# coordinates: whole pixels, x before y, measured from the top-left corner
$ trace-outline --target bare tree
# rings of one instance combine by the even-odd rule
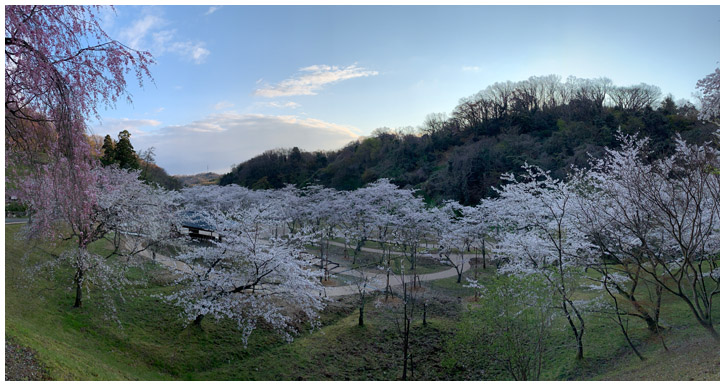
[[[597,108],[601,108],[607,96],[613,88],[612,82],[609,78],[603,77],[592,79],[585,79],[571,76],[567,78],[567,84],[570,94],[570,98],[588,102]]]
[[[426,116],[421,129],[422,132],[430,135],[437,132],[441,131],[445,126],[445,124],[448,118],[446,113],[431,113]]]
[[[647,107],[651,107],[658,101],[661,96],[661,91],[659,87],[642,83],[637,85],[622,87],[616,87],[611,90],[610,96],[616,108],[629,111],[637,111],[642,110]]]

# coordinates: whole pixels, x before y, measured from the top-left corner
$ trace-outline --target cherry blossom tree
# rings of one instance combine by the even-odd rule
[[[134,176],[117,174],[96,167],[97,161],[91,156],[86,135],[85,119],[98,115],[98,105],[113,106],[122,95],[128,97],[126,75],[133,74],[140,83],[146,78],[150,78],[149,67],[153,62],[150,53],[133,50],[108,36],[101,27],[97,18],[101,6],[23,5],[7,5],[5,9],[5,90],[6,178],[9,190],[30,206],[31,215],[29,235],[57,239],[63,228],[59,223],[66,223],[71,237],[77,241],[77,248],[62,255],[76,270],[75,284],[77,293],[75,306],[81,306],[83,287],[89,288],[91,282],[100,285],[111,285],[109,280],[91,274],[105,272],[106,261],[88,252],[88,244],[119,230],[121,210],[104,206],[109,194],[127,189],[136,193],[144,188],[138,186]],[[159,198],[152,192],[147,198],[133,198],[140,202]],[[124,194],[119,194],[114,207],[119,207]],[[143,210],[139,206],[122,210]],[[113,188],[112,183],[123,184]]]
[[[398,196],[399,204],[396,208],[396,212],[393,219],[394,223],[394,228],[395,244],[399,246],[402,250],[403,254],[411,265],[410,273],[413,275],[412,286],[416,287],[418,258],[423,250],[427,238],[432,231],[432,223],[434,220],[430,212],[425,208],[425,204],[421,198],[415,197],[412,190],[405,190],[401,189]]]
[[[70,266],[75,272],[73,281],[76,291],[74,307],[82,306],[83,291],[95,286],[104,289],[120,289],[122,284],[127,283],[124,274],[131,257],[157,243],[171,238],[176,230],[171,215],[176,199],[174,194],[145,184],[140,180],[138,171],[126,171],[111,167],[91,169],[83,186],[58,194],[59,186],[65,186],[65,167],[46,173],[54,178],[41,180],[27,179],[22,189],[35,192],[29,199],[29,205],[35,211],[26,228],[26,235],[30,237],[41,237],[54,241],[73,241],[76,245],[51,261],[50,266]],[[91,252],[88,245],[103,239],[107,240],[113,245],[108,255],[102,256]],[[111,258],[120,255],[124,261]]]
[[[438,256],[439,260],[454,267],[457,274],[457,283],[461,283],[464,267],[466,262],[465,253],[472,245],[475,240],[468,222],[464,220],[463,215],[464,206],[454,201],[448,201],[440,208],[434,208],[432,215],[435,219],[432,224],[437,234],[439,247]]]
[[[720,109],[720,103],[719,99],[720,89],[720,71],[718,66],[714,72],[699,80],[696,85],[696,88],[698,92],[697,97],[701,103],[700,113],[699,113],[698,118],[706,121],[710,121],[719,125]]]
[[[346,204],[339,207],[341,211],[340,213],[340,223],[346,245],[345,252],[347,256],[347,245],[354,245],[352,264],[355,265],[357,256],[366,242],[372,235],[375,228],[372,224],[374,224],[375,207],[372,204],[375,198],[375,194],[374,187],[366,187],[342,194],[342,201]]]
[[[96,16],[101,6],[10,5],[5,7],[5,100],[6,122],[6,161],[9,167],[9,182],[13,185],[15,181],[28,178],[55,179],[53,186],[61,186],[60,194],[88,182],[94,161],[89,155],[89,148],[86,138],[85,120],[91,116],[98,116],[97,108],[101,104],[111,107],[123,94],[128,97],[126,75],[132,72],[140,83],[146,78],[150,78],[149,67],[153,62],[150,53],[136,51],[109,37],[100,26]],[[62,169],[63,180],[46,175],[49,169],[54,171]],[[22,201],[33,192],[15,191]],[[43,144],[41,153],[30,151],[38,144]],[[58,184],[66,181],[65,187]]]
[[[591,254],[593,247],[587,239],[587,235],[578,228],[576,221],[574,199],[576,192],[570,184],[553,178],[548,173],[535,166],[524,165],[524,171],[518,179],[512,174],[507,174],[501,177],[506,183],[498,192],[500,197],[490,204],[498,208],[497,215],[505,230],[495,249],[507,261],[500,271],[519,275],[541,274],[559,299],[559,309],[564,313],[577,344],[577,359],[583,359],[583,339],[585,325],[580,304],[572,298],[572,294],[576,287],[578,269]]]
[[[359,311],[358,326],[364,326],[364,314],[367,301],[370,294],[378,289],[380,283],[379,274],[373,271],[364,270],[362,267],[356,267],[353,272],[355,277],[354,281],[358,294],[358,307]]]
[[[719,149],[709,143],[700,146],[687,143],[679,137],[675,139],[676,146],[673,155],[648,162],[649,153],[646,149],[647,139],[638,139],[633,136],[620,135],[621,150],[608,150],[604,159],[595,161],[586,175],[588,186],[608,198],[608,205],[590,208],[602,225],[598,241],[606,252],[633,266],[651,281],[687,304],[696,320],[717,340],[719,335],[714,327],[714,303],[719,292],[719,177],[715,171],[719,164]]]
[[[85,126],[83,120],[92,115],[98,116],[97,110],[99,103],[111,107],[123,94],[130,100],[127,90],[126,76],[132,73],[141,85],[144,78],[150,78],[149,66],[154,63],[150,53],[134,50],[111,38],[101,27],[97,15],[102,6],[32,5],[7,5],[5,9],[5,89],[6,135],[16,142],[34,141],[33,133],[22,129],[18,124],[27,121],[51,121],[57,133],[60,151],[73,162],[87,151],[84,145]],[[16,119],[8,121],[8,115]]]
[[[473,233],[477,246],[476,250],[480,250],[484,271],[486,268],[486,247],[487,239],[493,238],[494,230],[497,226],[494,214],[496,208],[491,206],[491,201],[487,200],[483,200],[475,207],[468,207],[464,206],[462,210],[464,220],[468,225],[469,232]]]
[[[278,212],[289,233],[295,233],[301,227],[304,222],[303,215],[304,212],[302,207],[303,203],[300,190],[293,185],[289,184],[282,189],[275,191],[280,206]]]
[[[363,202],[368,212],[368,225],[371,233],[366,237],[374,237],[381,251],[379,264],[385,272],[386,276],[386,284],[385,288],[386,298],[390,296],[390,277],[392,266],[392,250],[398,233],[396,225],[398,220],[399,209],[404,205],[411,196],[409,191],[398,188],[387,179],[380,179],[365,187],[363,192],[358,193],[356,197]]]
[[[242,332],[245,345],[248,337],[260,322],[266,323],[290,341],[297,331],[294,326],[300,313],[308,320],[314,323],[318,312],[323,306],[319,271],[312,269],[312,264],[302,258],[303,247],[309,240],[302,231],[276,238],[273,231],[278,225],[277,200],[254,202],[250,205],[239,204],[228,207],[228,201],[191,212],[185,206],[181,211],[182,216],[191,216],[213,226],[222,238],[191,244],[185,252],[175,257],[179,263],[179,276],[176,282],[181,288],[164,299],[182,308],[182,317],[199,325],[206,315],[219,319],[226,318],[235,321]],[[215,202],[223,201],[220,193]]]
[[[628,255],[637,249],[637,239],[634,235],[638,233],[647,234],[652,225],[648,216],[640,216],[637,208],[626,200],[621,199],[620,195],[624,193],[617,184],[611,185],[610,176],[598,168],[593,172],[578,169],[573,176],[574,182],[579,188],[575,203],[578,207],[577,215],[579,227],[588,234],[590,240],[598,250],[588,266],[601,275],[597,280],[609,296],[609,300],[619,322],[622,316],[633,316],[645,322],[651,332],[657,334],[661,329],[659,319],[662,296],[662,287],[655,282],[647,279],[644,270]],[[636,160],[647,140],[636,140],[632,137],[624,137],[620,135],[623,145],[621,150],[608,154],[607,159],[611,159],[612,155],[625,156],[617,161],[623,167],[635,167]],[[626,225],[622,224],[622,219],[629,219]],[[600,159],[592,161],[601,165]]]
[[[329,242],[335,235],[336,227],[341,220],[339,206],[343,204],[339,198],[341,193],[329,188],[325,188],[321,186],[313,185],[315,186],[309,186],[302,190],[302,218],[305,219],[305,225],[310,232],[311,242],[319,247],[319,256],[323,272],[322,280],[329,280]]]

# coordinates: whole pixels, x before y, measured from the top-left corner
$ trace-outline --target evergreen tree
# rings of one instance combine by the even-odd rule
[[[114,140],[109,135],[104,136],[104,141],[102,147],[103,154],[101,158],[101,162],[103,166],[107,166],[112,164],[116,162],[116,151],[115,153],[116,144]]]
[[[138,158],[134,149],[130,141],[131,134],[126,130],[119,132],[118,141],[115,147],[115,159],[121,169],[139,169],[140,167]]]

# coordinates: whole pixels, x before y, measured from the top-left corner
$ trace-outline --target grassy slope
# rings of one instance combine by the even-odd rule
[[[170,290],[165,282],[152,280],[124,303],[119,303],[117,314],[123,328],[104,317],[92,296],[80,310],[71,308],[74,293],[68,288],[69,272],[58,272],[54,280],[37,279],[31,286],[25,286],[22,257],[27,256],[30,262],[48,259],[43,246],[13,239],[20,226],[6,226],[6,334],[22,345],[34,348],[54,380],[114,380],[118,379],[171,380],[246,380],[317,379],[386,380],[399,379],[402,370],[399,334],[386,311],[369,303],[366,309],[366,327],[358,327],[354,300],[333,301],[322,317],[323,327],[311,333],[303,333],[291,344],[285,343],[275,335],[260,329],[253,333],[246,349],[229,323],[205,319],[202,328],[186,327],[178,317],[178,310],[153,296]],[[556,334],[544,373],[545,379],[719,379],[719,348],[712,345],[704,330],[696,326],[683,305],[666,298],[664,319],[671,327],[665,341],[671,351],[665,353],[659,341],[650,341],[647,332],[635,321],[632,325],[633,336],[648,360],[641,363],[625,345],[620,333],[604,320],[589,317],[585,339],[585,362],[573,362],[574,350],[566,328]],[[473,292],[455,283],[455,277],[431,283],[428,292],[439,297],[429,310],[430,325],[423,327],[418,319],[414,325],[413,346],[416,366],[414,379],[474,379],[476,374],[463,374],[441,366],[447,339],[454,333],[458,316]],[[490,268],[479,276],[484,277],[492,272]]]
[[[29,287],[21,259],[27,258],[29,262],[37,262],[47,258],[47,246],[39,245],[30,242],[14,240],[20,225],[6,226],[5,255],[6,284],[5,291],[5,312],[6,334],[15,338],[18,343],[36,349],[39,358],[45,365],[53,379],[62,380],[84,379],[93,380],[146,379],[169,379],[144,365],[137,365],[133,359],[125,355],[118,355],[114,347],[117,343],[117,338],[104,336],[94,328],[96,324],[103,323],[109,325],[113,322],[98,320],[93,308],[72,309],[73,294],[70,290],[70,281],[48,281],[38,277]]]

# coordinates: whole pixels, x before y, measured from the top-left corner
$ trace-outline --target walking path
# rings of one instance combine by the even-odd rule
[[[333,274],[343,273],[351,276],[362,277],[366,276],[371,279],[366,290],[368,292],[385,290],[387,278],[385,272],[380,271],[362,270],[353,269],[341,266],[329,271]],[[354,294],[358,294],[358,287],[356,284],[350,285],[325,287],[326,296],[331,297],[336,297]],[[430,281],[454,277],[458,275],[455,266],[448,269],[437,272],[417,275],[417,280],[422,281]],[[413,280],[413,275],[407,275],[403,276],[391,273],[390,278],[390,286],[400,286],[404,283],[411,283]],[[474,254],[464,254],[463,258],[462,273],[470,269],[470,259],[478,256]],[[372,248],[364,247],[360,250],[373,253],[382,254],[383,250]],[[337,242],[330,241],[331,245],[345,247],[345,244]],[[399,256],[404,254],[398,251],[391,251],[390,254]],[[425,256],[433,258],[438,258],[431,254],[422,254],[419,256]],[[459,262],[458,257],[453,260]]]
[[[23,224],[28,222],[28,218],[12,218],[6,217],[5,219],[5,223],[6,225],[19,224]]]

